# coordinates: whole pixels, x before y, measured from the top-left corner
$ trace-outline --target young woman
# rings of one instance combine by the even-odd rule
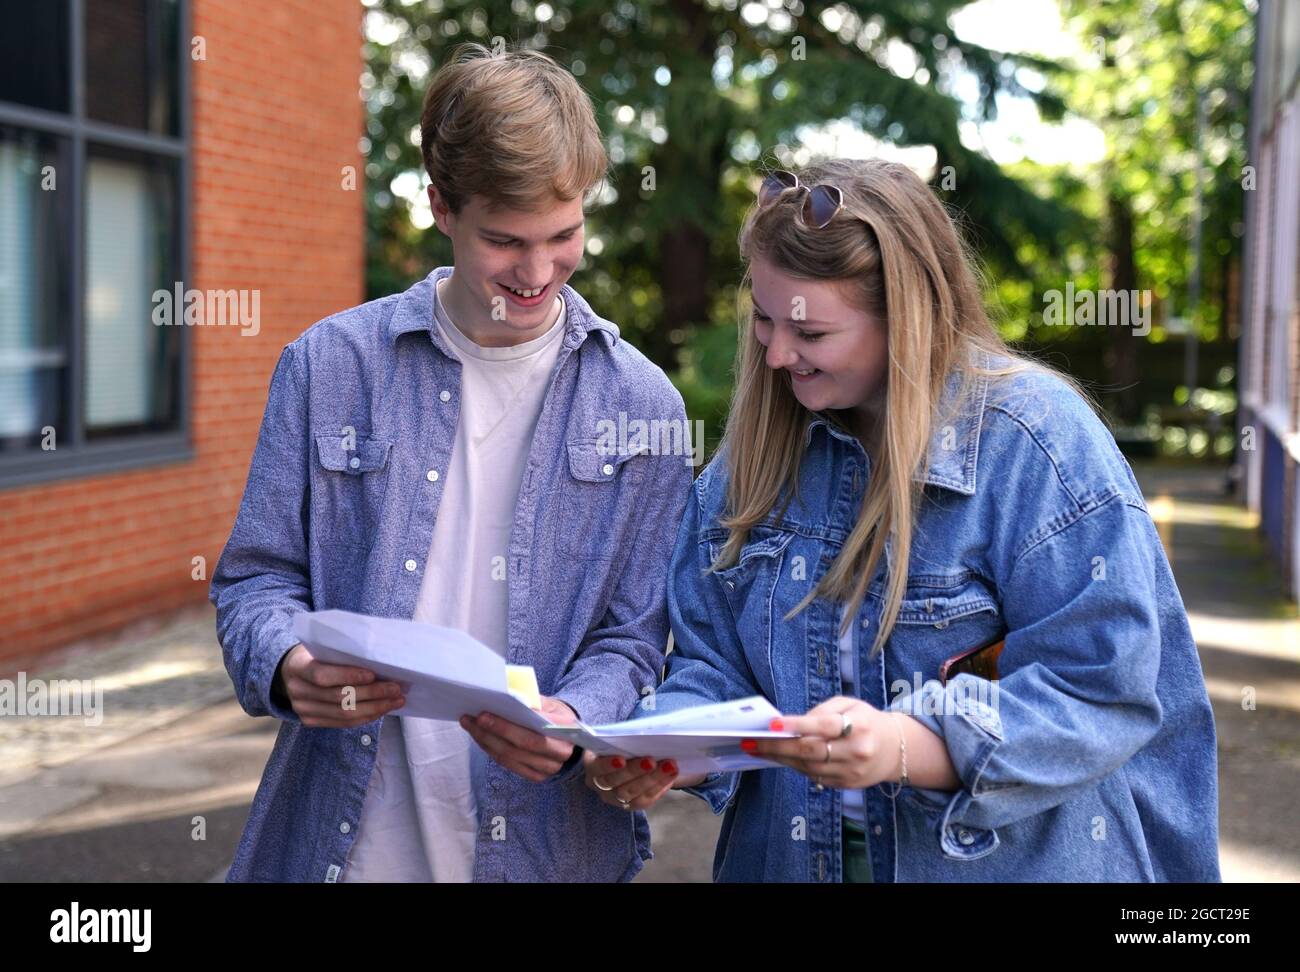
[[[1068,380],[1008,350],[984,314],[975,276],[946,210],[917,176],[897,164],[840,160],[768,176],[739,238],[753,300],[752,320],[741,332],[735,396],[722,448],[697,481],[677,541],[668,585],[675,646],[653,704],[654,713],[759,694],[773,701],[799,739],[746,741],[743,748],[789,767],[680,779],[671,761],[587,759],[588,784],[609,804],[643,810],[675,785],[726,811],[714,865],[714,879],[749,881],[1218,881],[1216,754],[1212,714],[1184,609],[1138,485],[1103,424]]]

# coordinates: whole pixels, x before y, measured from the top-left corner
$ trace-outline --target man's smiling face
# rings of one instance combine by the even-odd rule
[[[429,187],[429,197],[438,228],[453,241],[454,269],[441,294],[451,319],[474,341],[483,346],[512,346],[539,336],[552,326],[560,309],[556,296],[577,267],[583,253],[585,216],[581,196],[567,201],[558,200],[537,212],[489,208],[486,198],[476,194],[455,214],[442,201],[436,187]]]

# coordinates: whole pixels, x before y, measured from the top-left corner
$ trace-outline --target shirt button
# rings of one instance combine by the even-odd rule
[[[870,618],[864,617],[861,621],[861,627],[865,629],[870,626]]]
[[[873,827],[873,833],[878,836],[882,834],[883,830],[881,825],[878,824]]]
[[[346,834],[350,832],[351,828],[350,824],[345,821],[340,824],[339,829],[341,833]]]
[[[958,840],[963,846],[968,846],[974,843],[975,839],[973,835],[967,830],[963,829],[958,832]]]
[[[733,581],[728,580],[724,583],[728,590],[735,590],[735,585]]]
[[[349,460],[349,464],[350,468],[357,469],[360,465],[360,460],[358,457],[354,457]]]
[[[444,390],[440,392],[439,397],[440,401],[445,402],[449,401],[451,396],[450,392],[448,390]]]
[[[439,477],[439,473],[435,470],[429,470],[426,474],[426,479],[431,482],[436,482]]]
[[[413,559],[407,559],[404,564],[405,570],[412,572],[416,570],[417,566],[417,562]]]
[[[607,476],[612,475],[614,470],[612,464],[606,463],[602,468],[603,474]]]
[[[372,741],[372,737],[368,734],[363,734],[360,738],[361,745],[368,747]]]

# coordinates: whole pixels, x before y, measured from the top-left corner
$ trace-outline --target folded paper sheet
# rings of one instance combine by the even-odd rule
[[[401,683],[407,704],[390,714],[456,722],[461,715],[478,715],[484,711],[537,731],[550,722],[526,704],[535,698],[536,679],[531,669],[512,674],[500,655],[462,631],[405,620],[373,617],[337,610],[298,614],[294,620],[294,632],[315,658],[330,664],[355,666],[375,672],[380,679]],[[511,689],[512,679],[521,689]],[[535,691],[530,699],[529,686]]]

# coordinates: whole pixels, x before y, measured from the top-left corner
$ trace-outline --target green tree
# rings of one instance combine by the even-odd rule
[[[369,290],[375,295],[394,291],[451,256],[439,233],[411,228],[406,204],[391,191],[395,178],[408,189],[421,163],[413,131],[427,74],[458,41],[474,40],[490,45],[495,37],[545,50],[575,73],[592,96],[611,150],[609,189],[589,222],[590,254],[574,282],[650,356],[677,376],[708,413],[716,413],[729,385],[717,352],[734,344],[732,334],[708,335],[709,326],[734,327],[734,292],[740,273],[734,240],[740,217],[753,197],[755,165],[767,161],[794,164],[800,128],[846,117],[874,136],[902,145],[933,145],[938,154],[935,180],[994,269],[1024,277],[1025,240],[1046,254],[1060,254],[1069,212],[1009,176],[985,156],[964,146],[958,132],[965,108],[951,92],[958,72],[973,72],[980,86],[974,117],[993,118],[1001,91],[1031,97],[1047,117],[1059,117],[1063,104],[1056,92],[1028,90],[1021,82],[1021,67],[1054,77],[1058,66],[1036,58],[1009,55],[962,42],[949,29],[949,16],[970,0],[875,0],[835,3],[739,3],[735,0],[647,0],[638,3],[433,0],[416,6],[393,0],[370,2],[371,41],[367,42]]]
[[[1192,323],[1201,342],[1227,337],[1234,283],[1242,249],[1242,184],[1252,58],[1252,18],[1242,0],[1116,0],[1100,5],[1083,0],[1061,0],[1062,11],[1088,51],[1089,63],[1054,77],[1054,88],[1071,109],[1095,121],[1106,133],[1107,157],[1089,178],[1102,231],[1091,272],[1106,288],[1152,290],[1157,321],[1188,314],[1194,253],[1196,179],[1201,177],[1201,291],[1198,310]],[[1125,328],[1100,328],[1096,339],[1106,341],[1109,376],[1116,390],[1109,404],[1118,417],[1132,421],[1143,405],[1136,392],[1142,347]],[[1165,329],[1156,326],[1150,340],[1161,341]]]

